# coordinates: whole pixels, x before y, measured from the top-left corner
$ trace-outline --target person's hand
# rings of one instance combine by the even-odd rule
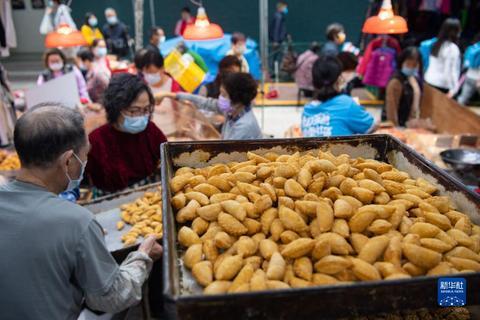
[[[155,101],[157,104],[161,104],[163,100],[163,99],[168,98],[172,99],[176,99],[176,95],[175,93],[167,92],[160,92],[155,94]]]
[[[154,261],[158,260],[162,256],[163,252],[163,249],[161,245],[157,243],[156,238],[156,236],[152,235],[150,235],[143,241],[139,247],[138,251],[142,252],[146,254]]]
[[[451,99],[453,99],[453,98],[455,94],[454,92],[448,92],[447,97]]]
[[[86,103],[86,108],[91,111],[98,112],[102,110],[102,105],[101,105],[97,103],[88,103],[87,105]]]

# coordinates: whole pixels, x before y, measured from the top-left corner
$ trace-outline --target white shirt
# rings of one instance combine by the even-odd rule
[[[457,88],[459,80],[461,68],[461,54],[457,45],[447,40],[442,46],[437,57],[430,55],[429,60],[429,66],[425,74],[425,78],[426,82],[434,86],[446,89],[452,92]]]
[[[242,64],[241,68],[241,72],[248,73],[250,72],[249,67],[248,61],[246,60],[245,56],[242,55],[241,57],[236,56],[232,49],[227,52],[227,56],[235,56],[240,60]]]

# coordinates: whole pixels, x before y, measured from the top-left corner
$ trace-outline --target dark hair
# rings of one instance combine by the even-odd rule
[[[148,49],[144,49],[137,50],[134,57],[134,64],[136,68],[139,72],[141,72],[144,66],[143,62],[144,64],[143,58]]]
[[[328,40],[333,41],[335,40],[339,33],[344,32],[344,26],[338,23],[333,23],[328,26],[326,30],[326,36]]]
[[[277,4],[277,8],[281,6],[286,6],[287,4],[287,2],[285,1],[278,1]]]
[[[49,68],[48,64],[48,60],[50,56],[55,55],[59,55],[61,58],[64,64],[66,64],[66,57],[65,55],[60,49],[56,48],[51,48],[46,51],[43,58],[44,64],[44,65],[47,69]]]
[[[472,44],[477,44],[475,43],[480,42],[480,32],[476,33],[478,34],[475,34],[472,40]]]
[[[153,36],[156,35],[159,30],[164,30],[160,27],[156,26],[154,27],[152,27],[150,31],[150,38],[148,39],[152,39]]]
[[[164,65],[164,59],[160,52],[159,52],[155,50],[146,50],[146,52],[142,55],[141,62],[142,68],[148,67],[152,65],[157,67],[158,68],[162,68]]]
[[[257,94],[257,89],[258,85],[254,78],[250,74],[246,73],[227,73],[224,78],[222,84],[227,92],[232,103],[235,104],[239,103],[244,106],[250,106],[251,103],[255,98]]]
[[[78,152],[80,148],[86,145],[87,139],[82,115],[77,111],[63,106],[57,103],[44,103],[36,106],[27,111],[16,123],[14,134],[14,141],[15,147],[23,167],[35,167],[46,168],[65,152],[71,150]]]
[[[77,54],[77,57],[81,59],[83,61],[94,61],[94,55],[90,49],[86,48],[82,48]]]
[[[219,63],[219,73],[233,66],[238,66],[240,69],[242,65],[240,60],[235,56],[231,55],[227,56],[225,56]]]
[[[183,13],[183,12],[191,14],[191,9],[187,6],[186,6],[182,8],[181,12]]]
[[[342,72],[343,68],[342,64],[338,58],[331,56],[322,56],[314,63],[312,71],[313,83],[315,88],[316,98],[320,101],[325,101],[331,99],[339,94],[336,87],[336,83]]]
[[[154,106],[155,102],[154,97],[149,87],[139,76],[127,73],[114,75],[104,93],[103,100],[103,104],[107,113],[107,119],[110,124],[114,124],[118,119],[122,110],[127,109],[142,92],[147,92],[151,106]]]
[[[103,39],[94,39],[92,43],[91,48],[94,48],[98,46],[98,44],[102,41],[106,41]]]
[[[243,33],[239,32],[234,32],[232,35],[231,39],[231,43],[235,45],[236,44],[239,42],[246,42],[246,37]]]
[[[230,55],[226,56],[220,61],[217,75],[214,81],[207,85],[208,91],[207,96],[210,97],[217,98],[220,94],[220,87],[226,74],[229,74],[226,70],[236,65],[240,71],[241,69],[241,62],[236,56]]]
[[[419,70],[423,70],[422,66],[422,62],[421,55],[417,47],[411,46],[406,48],[398,55],[397,60],[397,70],[401,70],[403,64],[406,60],[413,59],[417,60],[417,61],[419,65]]]
[[[341,63],[343,68],[343,71],[351,71],[356,69],[358,65],[358,59],[356,55],[350,52],[340,52],[337,56]]]
[[[87,12],[85,15],[85,19],[84,24],[88,26],[89,26],[89,20],[91,16],[95,16],[94,13],[90,12]]]
[[[319,52],[321,48],[320,44],[316,41],[313,41],[310,45],[309,50],[315,53],[318,53]]]
[[[443,23],[437,37],[438,40],[435,43],[432,48],[431,54],[436,57],[438,57],[439,52],[442,46],[446,41],[450,41],[456,44],[459,40],[459,34],[461,31],[461,24],[459,20],[455,18],[447,18]]]

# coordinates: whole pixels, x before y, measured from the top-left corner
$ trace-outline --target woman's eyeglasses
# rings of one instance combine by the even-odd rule
[[[140,116],[149,115],[153,113],[153,109],[154,109],[153,105],[148,105],[150,106],[142,107],[130,107],[122,112],[124,115],[133,117]]]

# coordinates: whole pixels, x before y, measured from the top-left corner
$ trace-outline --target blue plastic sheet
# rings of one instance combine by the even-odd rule
[[[218,65],[221,60],[231,48],[231,34],[225,34],[222,39],[214,40],[191,41],[185,40],[181,37],[171,38],[161,45],[161,49],[162,55],[167,56],[177,45],[180,41],[184,41],[188,48],[198,53],[205,61],[209,69],[209,78],[214,78],[218,71]],[[250,74],[257,80],[259,80],[261,75],[261,70],[260,59],[258,49],[258,45],[253,39],[247,39],[246,45],[247,49],[244,55],[250,67]]]

